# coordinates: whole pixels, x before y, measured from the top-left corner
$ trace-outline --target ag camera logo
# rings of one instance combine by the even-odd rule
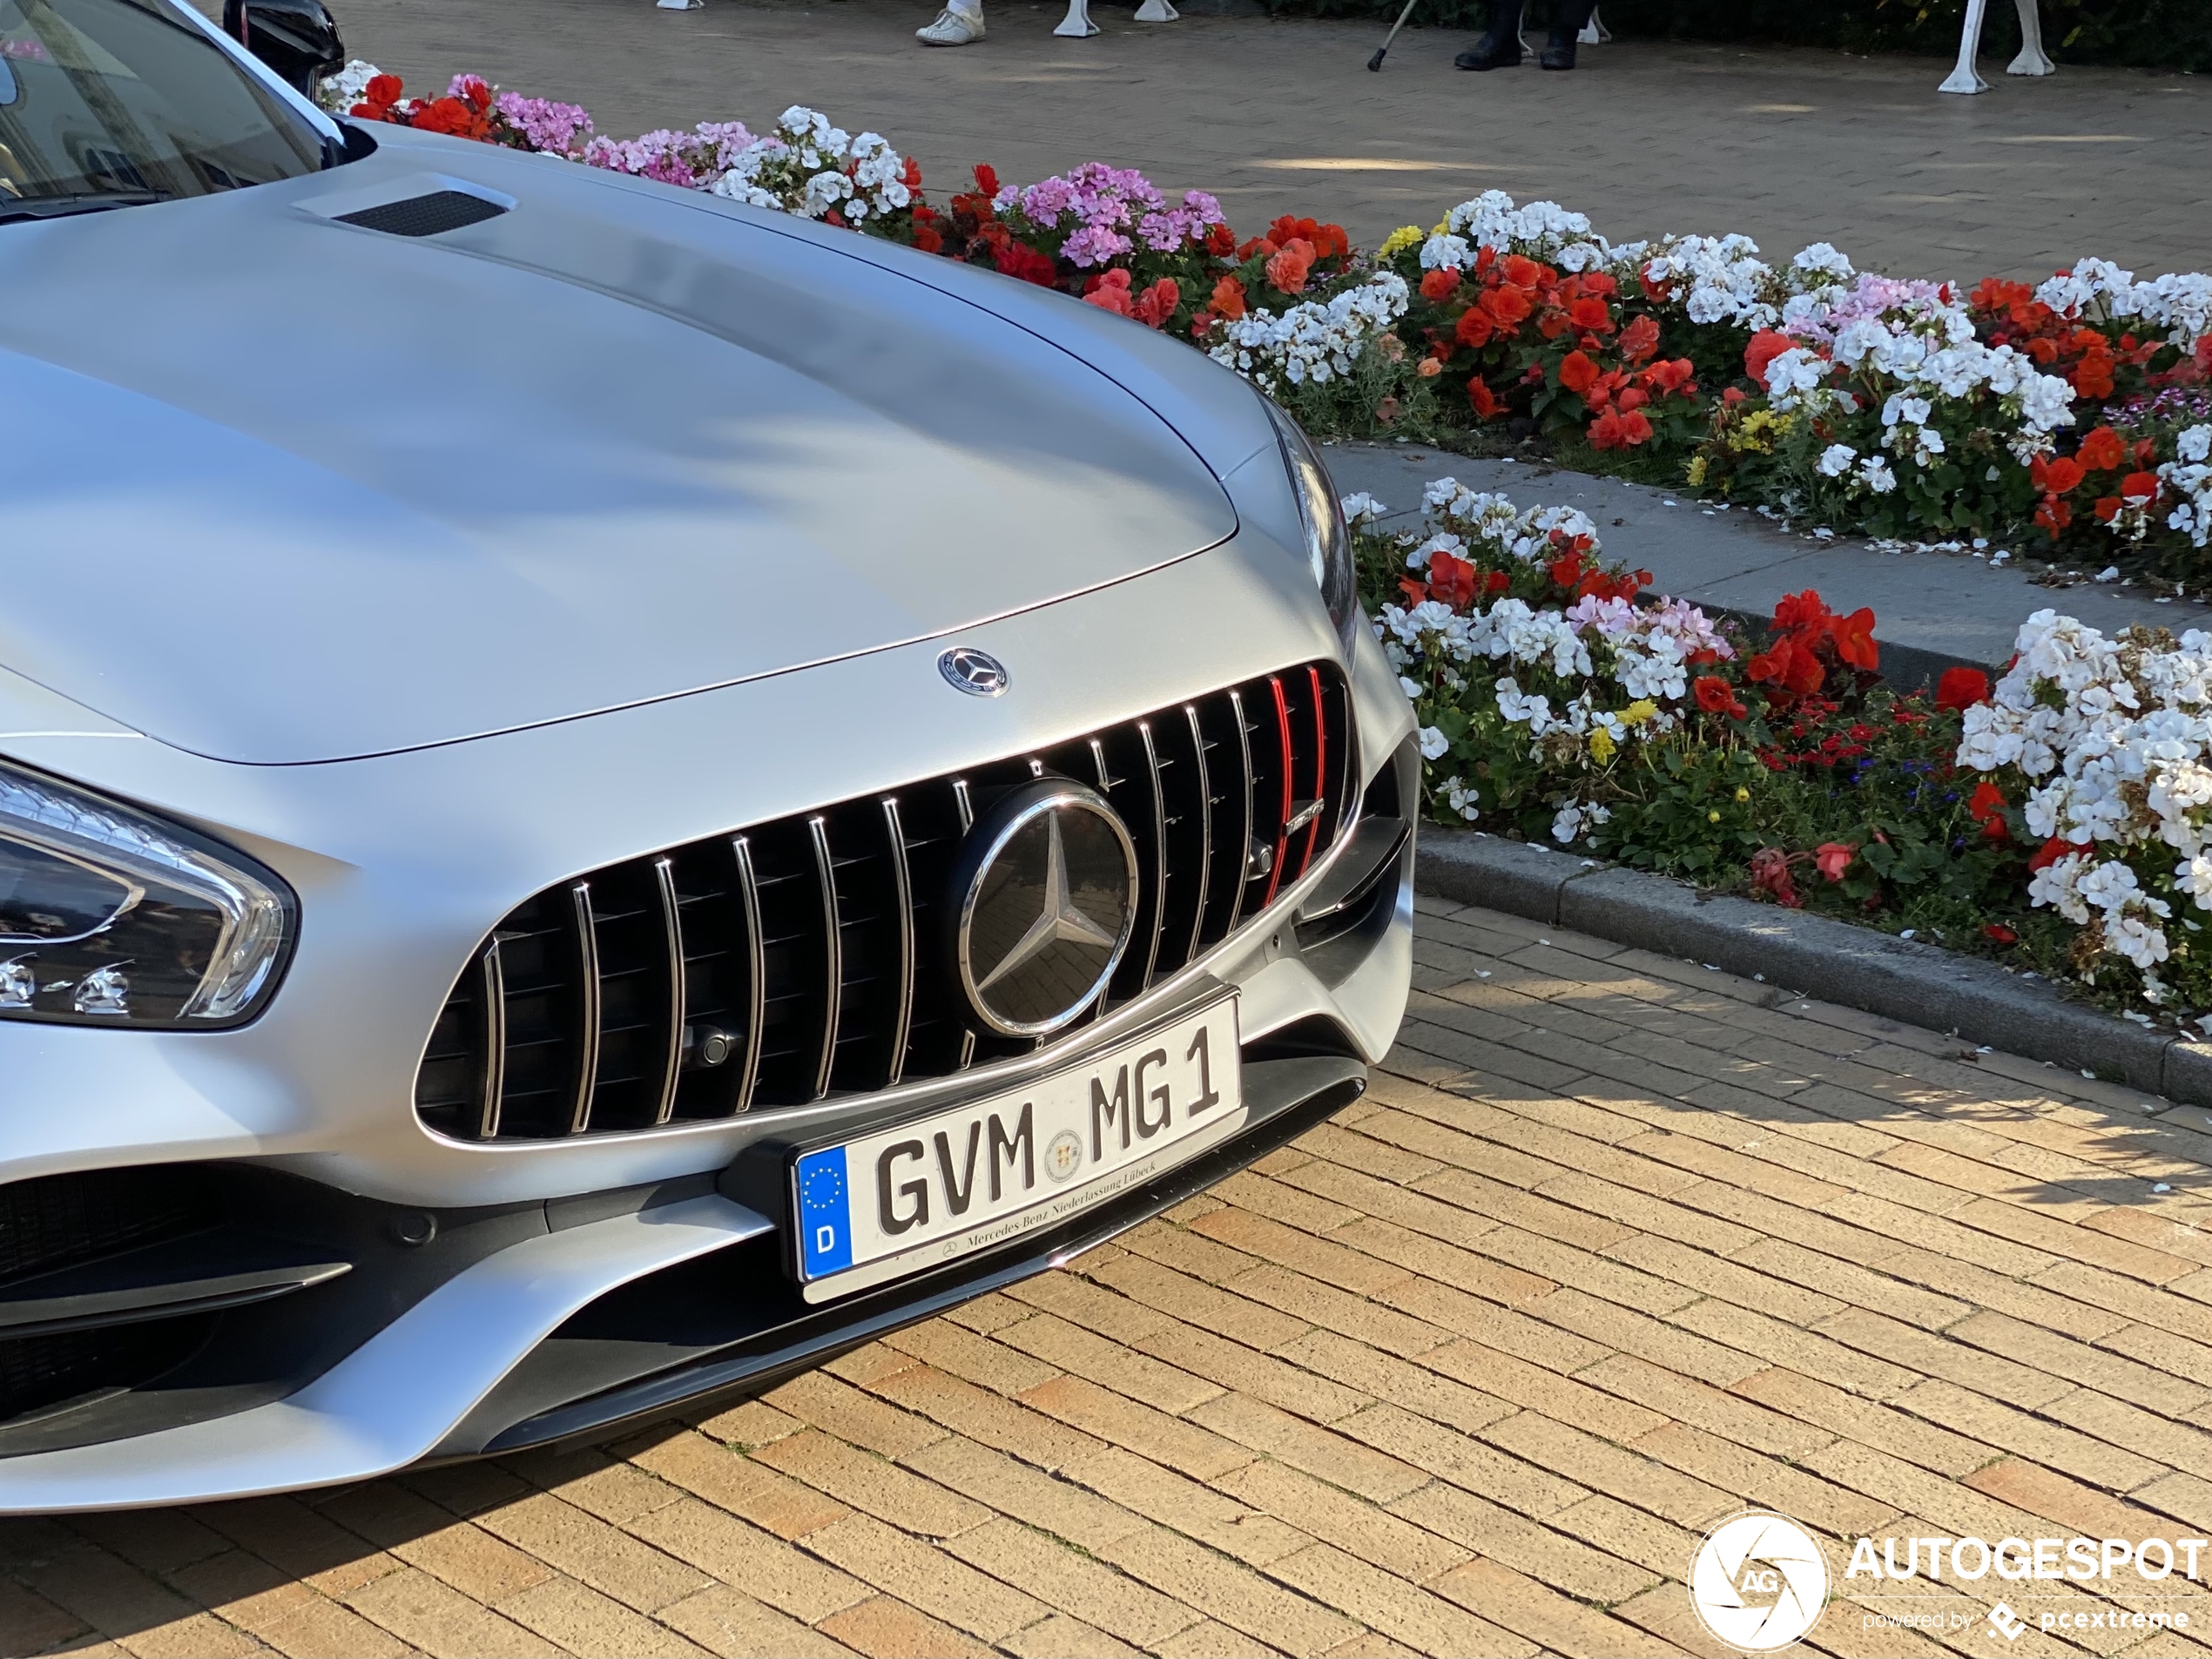
[[[1794,1521],[1766,1511],[1745,1511],[1722,1521],[1708,1534],[1693,1560],[1689,1585],[1692,1606],[1704,1626],[1722,1645],[1750,1653],[1770,1652],[1800,1641],[1819,1620],[1827,1601],[1830,1579],[1827,1561],[1817,1541]]]

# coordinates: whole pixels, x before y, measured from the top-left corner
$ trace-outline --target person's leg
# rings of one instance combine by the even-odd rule
[[[1484,71],[1516,65],[1522,60],[1519,36],[1522,0],[1488,0],[1487,29],[1474,47],[1455,57],[1455,66],[1462,70]]]
[[[945,8],[933,22],[916,31],[916,38],[928,46],[960,46],[981,40],[986,35],[981,0],[948,0]]]
[[[1547,44],[1539,60],[1544,70],[1569,71],[1575,66],[1577,38],[1595,9],[1595,0],[1552,0]]]

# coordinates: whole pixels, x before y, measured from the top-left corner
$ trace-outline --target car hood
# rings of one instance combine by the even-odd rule
[[[1213,471],[1157,413],[1082,357],[924,274],[925,259],[832,233],[528,156],[414,140],[314,179],[0,231],[0,443],[10,501],[0,540],[0,664],[168,744],[221,760],[293,764],[394,752],[635,705],[938,635],[1117,581],[1224,541],[1238,519]],[[432,238],[387,234],[337,220],[361,205],[458,185],[512,205],[500,216]]]

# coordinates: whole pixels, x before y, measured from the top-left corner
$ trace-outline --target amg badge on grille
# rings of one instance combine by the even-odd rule
[[[971,1008],[990,1031],[1007,1035],[1034,1036],[1050,1033],[1072,1022],[1103,993],[1131,937],[1137,907],[1137,859],[1131,838],[1118,815],[1098,792],[1072,779],[1046,776],[1014,789],[987,811],[972,829],[955,864],[952,914],[955,919],[954,956],[960,981]]]

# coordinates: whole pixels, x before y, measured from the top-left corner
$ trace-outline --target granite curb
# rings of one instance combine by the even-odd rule
[[[1417,890],[1765,981],[1776,988],[1775,1001],[1806,995],[2134,1086],[2182,1103],[2212,1107],[2212,1045],[2188,1042],[2069,1001],[2048,984],[2009,974],[1995,964],[1838,921],[1730,896],[1704,896],[1685,883],[1476,833],[1431,827],[1422,830],[1417,854]]]

